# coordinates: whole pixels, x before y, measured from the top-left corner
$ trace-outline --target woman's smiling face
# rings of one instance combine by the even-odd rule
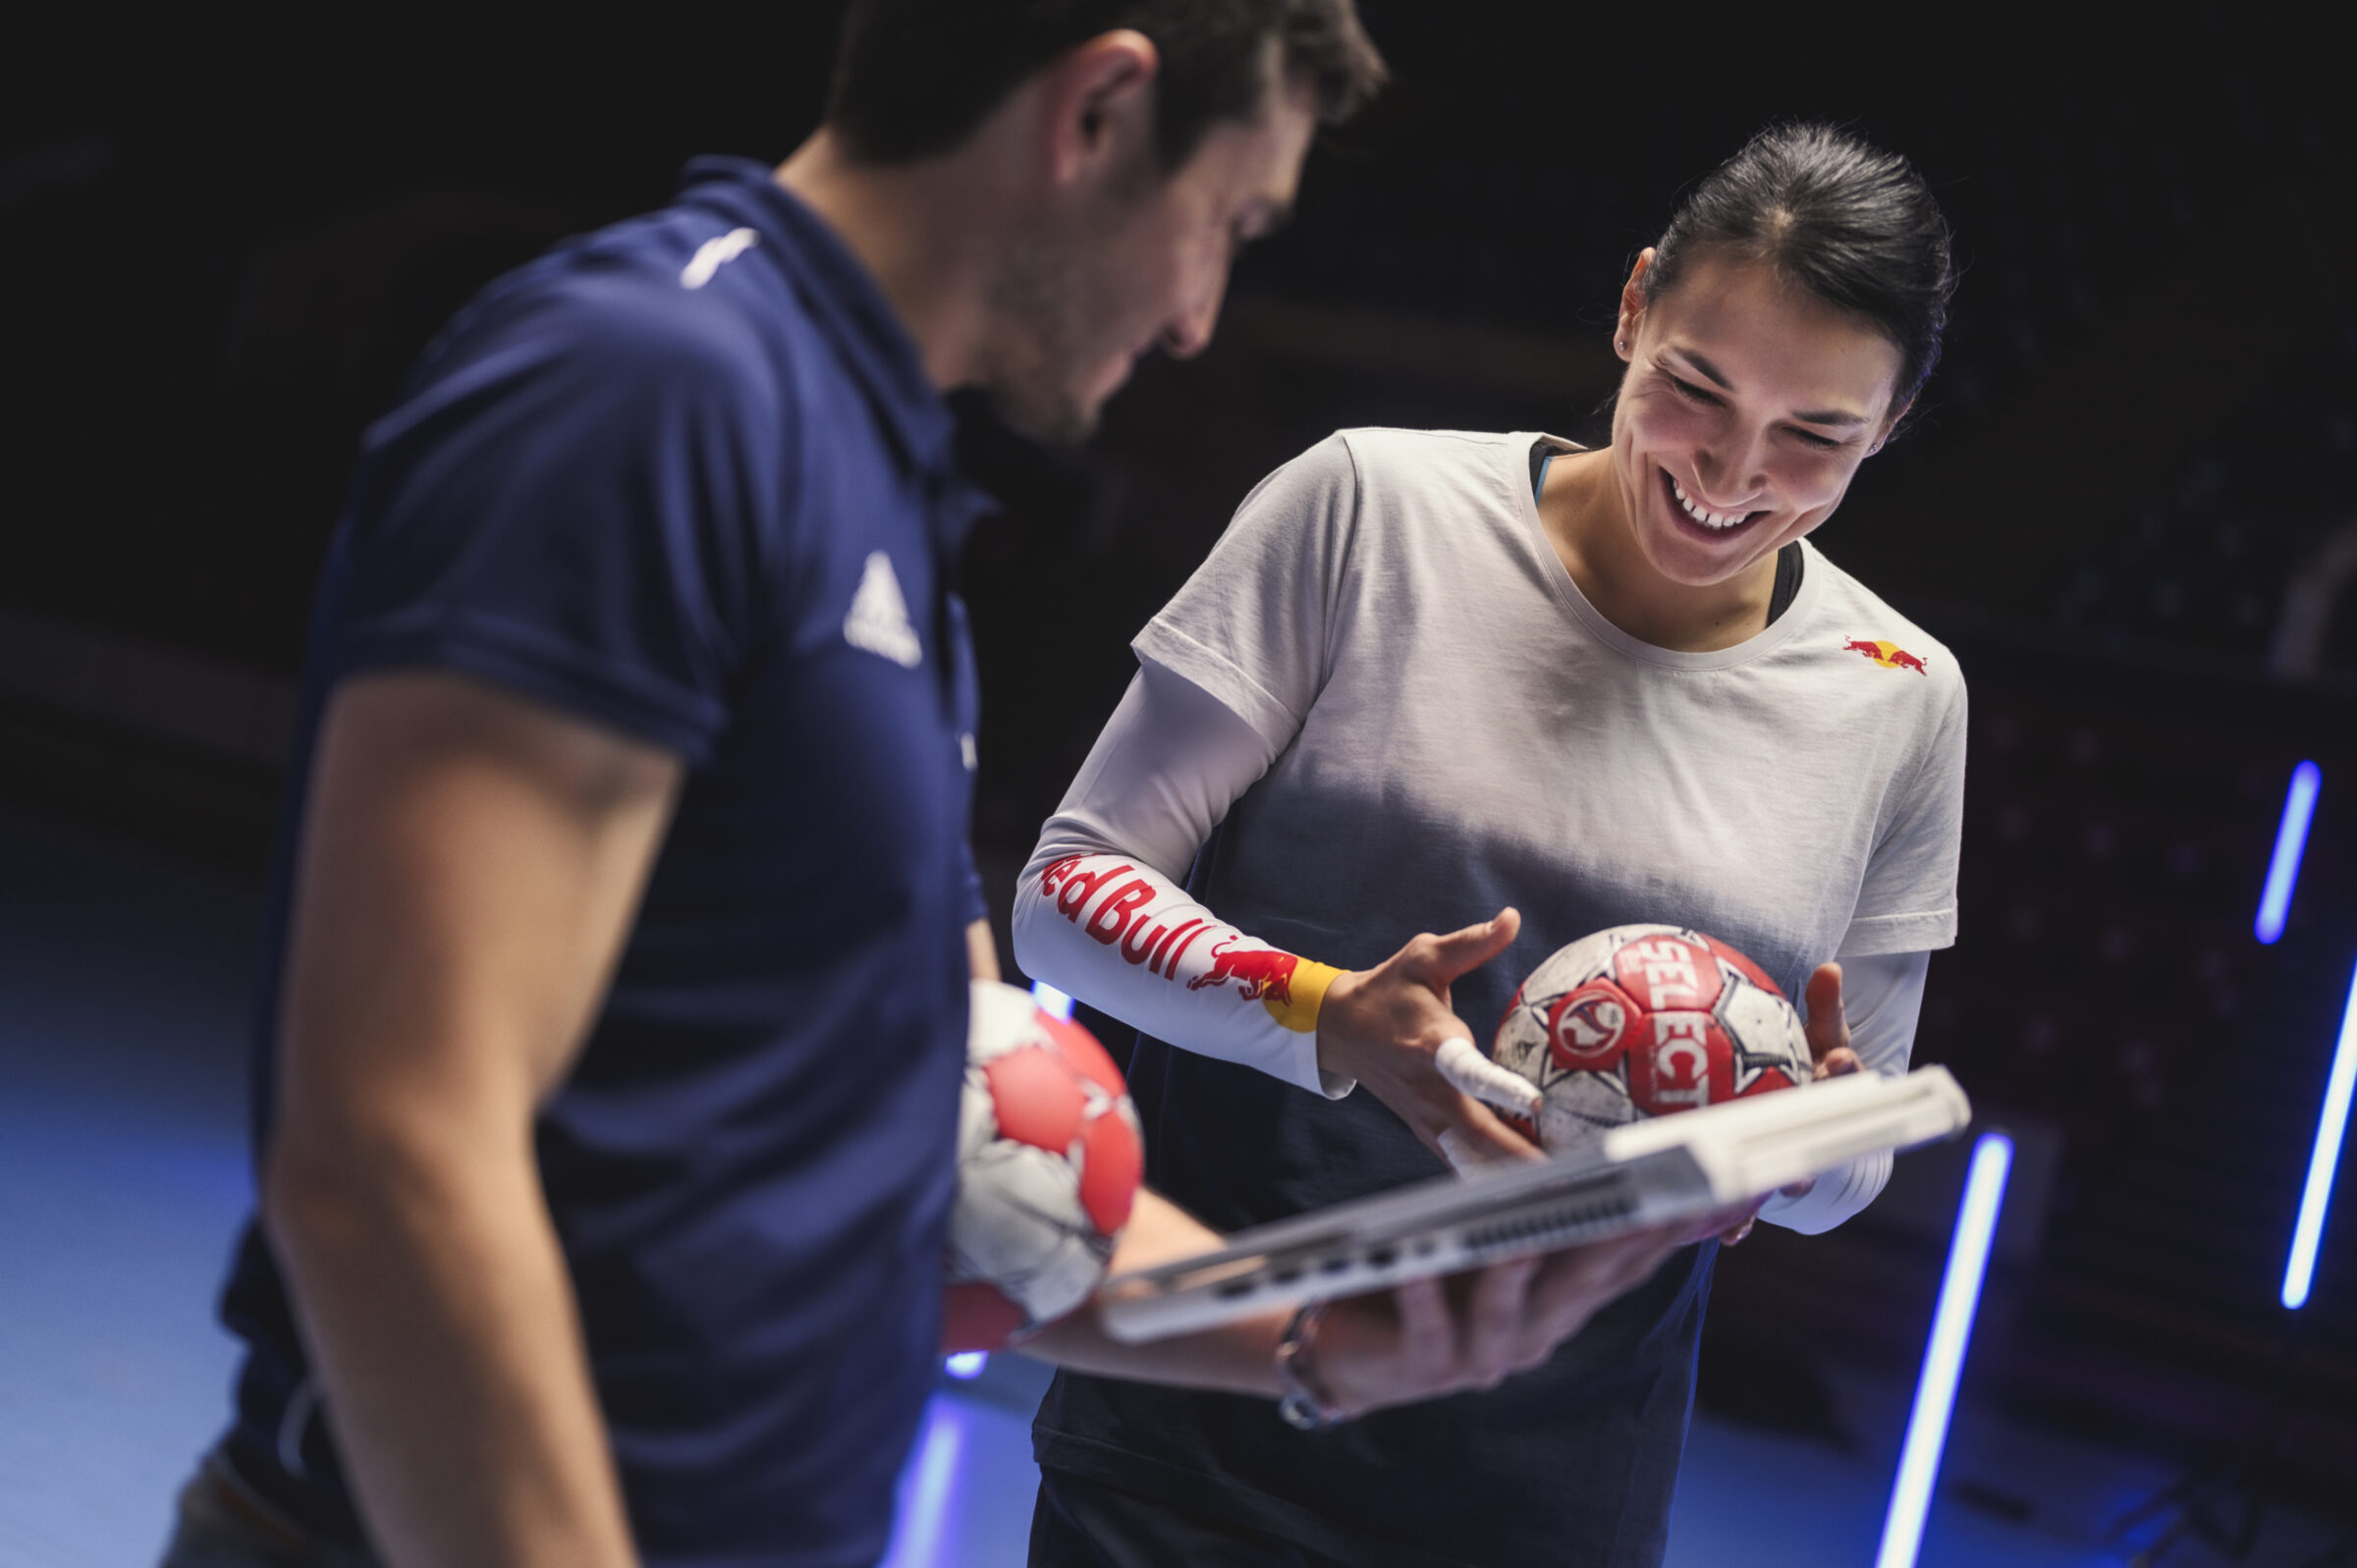
[[[1624,292],[1617,338],[1629,362],[1614,417],[1613,461],[1634,545],[1653,570],[1672,582],[1698,587],[1727,583],[1825,520],[1838,505],[1861,460],[1885,437],[1902,409],[1892,407],[1901,351],[1876,328],[1785,284],[1764,265],[1704,254],[1687,261],[1674,285],[1648,306],[1639,289],[1654,252],[1647,250]]]

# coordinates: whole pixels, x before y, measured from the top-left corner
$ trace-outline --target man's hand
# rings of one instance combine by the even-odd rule
[[[1343,1416],[1466,1390],[1492,1388],[1508,1376],[1535,1368],[1586,1325],[1598,1311],[1649,1277],[1671,1252],[1696,1238],[1672,1227],[1658,1227],[1604,1242],[1493,1266],[1472,1274],[1408,1281],[1387,1295],[1362,1296],[1330,1304],[1318,1328],[1313,1354],[1321,1390]]]
[[[1805,1028],[1814,1064],[1812,1082],[1860,1071],[1861,1060],[1851,1047],[1842,994],[1842,972],[1838,963],[1830,962],[1819,965],[1807,982]],[[1721,1233],[1725,1245],[1733,1245],[1748,1236],[1756,1217],[1756,1204],[1752,1213]],[[1795,1198],[1805,1196],[1815,1187],[1815,1177],[1781,1188],[1783,1195]]]
[[[1391,958],[1371,969],[1346,973],[1331,982],[1318,1015],[1317,1059],[1322,1070],[1357,1080],[1403,1119],[1419,1139],[1459,1168],[1495,1161],[1542,1159],[1536,1147],[1500,1118],[1491,1106],[1535,1118],[1540,1097],[1536,1086],[1485,1057],[1451,1008],[1451,983],[1506,950],[1519,931],[1519,914],[1509,906],[1488,922],[1442,936],[1418,935]]]

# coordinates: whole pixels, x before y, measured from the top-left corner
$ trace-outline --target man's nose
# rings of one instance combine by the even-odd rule
[[[1224,274],[1197,300],[1175,315],[1165,327],[1162,337],[1162,348],[1175,358],[1189,358],[1202,352],[1211,342],[1222,303],[1227,280]]]

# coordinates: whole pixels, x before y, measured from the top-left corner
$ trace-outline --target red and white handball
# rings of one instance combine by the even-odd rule
[[[1692,930],[1665,925],[1630,925],[1600,931],[1557,950],[1532,971],[1509,1004],[1491,1047],[1494,1059],[1538,1085],[1544,1098],[1534,1135],[1543,1149],[1558,1154],[1580,1149],[1624,1122],[1808,1083],[1813,1061],[1801,1018],[1780,989],[1751,959],[1727,944]]]
[[[1143,1137],[1121,1072],[1087,1029],[1039,1010],[1027,993],[1003,983],[976,981],[971,984],[968,1052],[959,1125],[959,1184],[950,1228],[942,1346],[948,1352],[999,1349],[1073,1311],[1088,1299],[1102,1280],[1132,1205],[1143,1166]]]

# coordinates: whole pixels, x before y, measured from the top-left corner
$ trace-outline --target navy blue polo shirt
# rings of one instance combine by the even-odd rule
[[[755,164],[701,159],[672,207],[567,243],[488,288],[429,349],[395,409],[370,428],[315,613],[301,757],[336,683],[369,671],[452,671],[683,757],[686,782],[613,983],[576,1068],[538,1119],[537,1156],[638,1544],[648,1563],[854,1565],[884,1550],[896,1473],[932,1383],[966,1019],[964,926],[981,911],[966,845],[975,703],[970,648],[949,568],[978,505],[951,458],[952,420],[889,303],[843,242]],[[246,1480],[314,1529],[353,1539],[356,1523],[267,1241],[249,1225],[223,1301],[224,1320],[249,1343],[228,1453]],[[298,790],[276,869],[256,1074],[256,1143],[266,1132]]]

